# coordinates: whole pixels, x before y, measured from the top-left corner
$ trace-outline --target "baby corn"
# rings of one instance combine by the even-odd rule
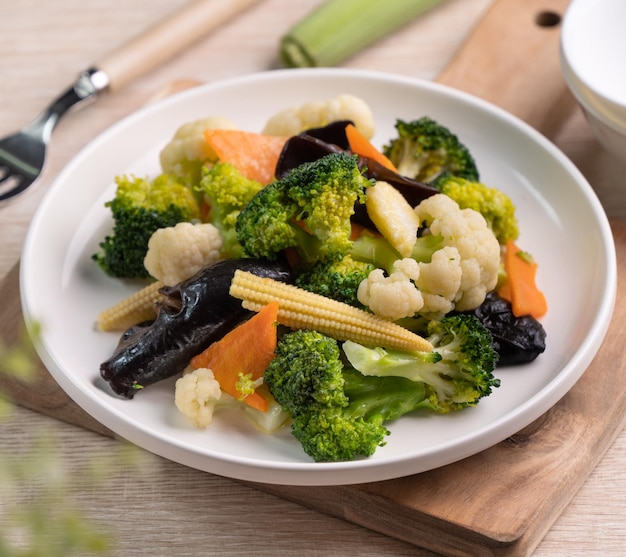
[[[154,307],[157,302],[164,301],[165,297],[158,290],[164,286],[162,282],[156,281],[129,296],[113,306],[103,311],[98,315],[97,322],[98,328],[103,331],[115,331],[124,330],[136,324],[147,320],[154,319],[155,315]]]
[[[425,339],[392,322],[387,321],[360,309],[273,279],[259,277],[251,273],[237,270],[232,281],[230,291],[231,296],[242,300],[244,308],[257,311],[267,304],[274,301],[279,303],[278,322],[293,329],[312,329],[339,340],[349,340],[372,347],[380,347],[410,351],[422,351],[429,352],[433,350],[432,345]]]

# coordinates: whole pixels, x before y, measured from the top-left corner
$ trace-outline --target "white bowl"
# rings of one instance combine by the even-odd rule
[[[586,115],[590,125],[599,141],[607,151],[626,162],[626,66],[623,55],[626,51],[626,35],[623,28],[626,23],[626,2],[622,0],[573,0],[565,14],[562,25],[561,46],[561,61],[565,81]]]

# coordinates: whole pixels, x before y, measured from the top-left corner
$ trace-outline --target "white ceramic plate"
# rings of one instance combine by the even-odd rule
[[[385,74],[332,69],[270,71],[197,88],[140,111],[112,127],[84,149],[65,169],[46,195],[32,223],[22,256],[21,287],[24,316],[43,325],[39,354],[58,383],[86,411],[117,434],[161,456],[204,471],[249,481],[299,485],[326,485],[371,482],[418,473],[462,459],[504,440],[543,414],[573,386],[593,358],[605,334],[613,308],[616,285],[616,267],[612,237],[606,217],[594,193],[578,171],[551,143],[515,118],[475,98],[435,84]],[[246,130],[260,131],[269,116],[282,109],[311,100],[328,98],[348,92],[366,99],[373,111],[378,129],[373,141],[380,146],[393,136],[395,118],[412,119],[427,114],[453,129],[475,154],[483,182],[504,190],[516,203],[522,230],[519,243],[540,261],[538,281],[549,299],[550,310],[543,322],[548,334],[546,352],[530,366],[497,370],[503,385],[475,408],[447,416],[405,417],[392,424],[388,444],[368,459],[341,463],[313,464],[287,430],[275,436],[258,433],[240,414],[218,414],[208,431],[194,430],[179,416],[173,402],[173,380],[145,389],[131,401],[111,397],[99,378],[99,364],[111,354],[119,337],[94,330],[95,315],[137,288],[104,276],[90,258],[112,223],[103,203],[114,195],[113,177],[120,173],[157,174],[159,152],[180,124],[208,115],[226,116]]]

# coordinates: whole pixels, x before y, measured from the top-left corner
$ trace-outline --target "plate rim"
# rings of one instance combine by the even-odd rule
[[[532,140],[557,160],[585,191],[586,197],[598,219],[599,232],[604,241],[605,254],[607,265],[607,293],[603,298],[603,304],[595,317],[587,340],[587,349],[576,352],[577,361],[568,363],[538,394],[542,394],[543,404],[538,404],[535,396],[513,410],[510,414],[526,414],[528,424],[544,413],[572,388],[585,371],[598,349],[608,329],[615,301],[617,268],[613,238],[608,219],[595,193],[586,179],[569,159],[551,142],[533,128],[515,116],[484,100],[448,86],[416,78],[378,71],[331,68],[276,70],[247,74],[196,87],[140,109],[111,125],[79,151],[59,174],[45,194],[28,230],[20,265],[20,295],[25,318],[33,319],[28,285],[30,260],[27,252],[37,236],[37,224],[47,205],[65,179],[80,162],[86,151],[96,147],[136,120],[141,120],[145,115],[170,104],[182,103],[189,97],[202,94],[207,90],[231,87],[258,80],[292,79],[296,76],[329,76],[354,77],[401,84],[441,92],[492,113],[531,136]],[[251,465],[237,458],[224,460],[217,466],[206,466],[196,458],[207,459],[206,455],[188,455],[188,448],[182,445],[175,449],[184,453],[175,458],[164,456],[157,446],[159,441],[152,432],[140,427],[155,443],[146,442],[140,432],[125,432],[124,437],[148,450],[185,465],[226,476],[255,481],[293,485],[335,485],[363,482],[364,474],[354,474],[355,461],[341,463],[277,462]],[[84,393],[70,381],[66,371],[60,370],[44,343],[37,342],[38,354],[55,379],[76,403],[108,428],[107,416],[102,416],[103,409],[85,408]],[[359,470],[366,470],[367,481],[376,481],[406,475],[406,462],[411,460],[410,454],[402,457],[394,456],[389,463],[384,460],[357,460]],[[442,466],[479,452],[495,444],[490,441],[476,444],[461,455],[440,463],[436,467]],[[570,385],[562,384],[573,378],[571,374],[563,374],[564,368],[578,366],[584,368]],[[557,400],[548,402],[549,391],[558,391],[560,395]],[[116,429],[129,424],[114,415]],[[481,434],[480,430],[469,436],[475,438]],[[280,482],[276,477],[275,470],[279,470]],[[510,430],[502,439],[516,432]],[[526,407],[533,406],[533,412]]]

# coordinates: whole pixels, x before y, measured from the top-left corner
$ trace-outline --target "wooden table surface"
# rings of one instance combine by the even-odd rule
[[[433,554],[405,543],[285,501],[232,480],[199,472],[151,455],[144,473],[134,472],[111,483],[86,489],[79,496],[80,504],[101,528],[114,533],[120,556],[169,555],[244,555],[253,551],[260,556],[302,555],[425,556]],[[14,130],[29,121],[93,61],[184,4],[185,0],[25,0],[4,3],[0,26],[0,136]],[[103,97],[97,103],[65,117],[55,131],[44,175],[31,191],[0,209],[0,279],[17,263],[29,221],[47,186],[78,150],[111,124],[145,104],[154,93],[176,78],[189,78],[208,81],[276,68],[278,37],[319,1],[265,0],[166,64],[117,93]],[[626,547],[626,523],[623,512],[626,489],[626,431],[622,433],[536,550],[534,556],[602,557],[623,555]],[[386,71],[430,80],[436,77],[490,4],[489,0],[449,0],[435,10],[342,64],[346,67]],[[553,140],[586,175],[611,217],[626,219],[626,166],[607,155],[596,142],[578,110],[565,124]],[[53,427],[63,456],[78,462],[109,453],[118,442],[73,426],[60,423],[19,407],[15,419],[0,425],[0,449],[4,455],[26,448],[29,432]],[[529,0],[541,11],[541,0]]]

